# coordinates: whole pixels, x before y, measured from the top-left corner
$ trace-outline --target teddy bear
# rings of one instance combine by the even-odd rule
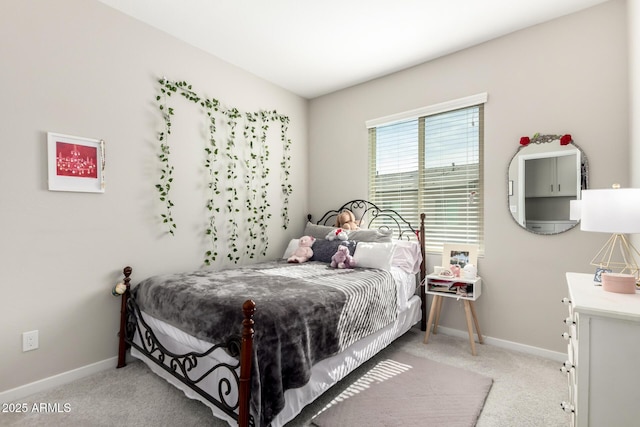
[[[311,236],[302,236],[299,240],[298,246],[291,256],[287,260],[287,262],[292,263],[303,263],[309,260],[313,255],[312,246],[316,239]]]
[[[326,235],[325,239],[331,241],[332,241],[336,239],[341,240],[343,241],[348,239],[348,236],[346,231],[340,228],[337,229],[333,230],[332,230]]]
[[[358,230],[359,228],[358,223],[357,225],[355,216],[352,212],[348,210],[344,210],[337,215],[336,220],[335,226],[342,229],[347,230]]]
[[[349,248],[343,245],[339,245],[337,249],[336,253],[332,256],[330,265],[335,268],[336,267],[340,269],[345,268],[355,268],[355,262],[349,252]]]

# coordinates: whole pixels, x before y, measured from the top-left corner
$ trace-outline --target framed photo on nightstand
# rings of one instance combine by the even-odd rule
[[[477,267],[477,258],[478,246],[471,244],[450,244],[444,243],[441,265],[446,268],[451,265],[458,265],[462,269],[468,264],[472,264]]]

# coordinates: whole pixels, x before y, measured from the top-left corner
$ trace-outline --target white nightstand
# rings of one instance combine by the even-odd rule
[[[433,296],[432,304],[430,310],[425,334],[424,343],[427,345],[432,325],[433,327],[433,333],[437,334],[437,328],[444,298],[453,298],[463,301],[466,317],[471,353],[475,356],[476,352],[473,328],[474,324],[479,343],[483,343],[483,339],[481,333],[475,310],[474,303],[480,296],[482,291],[481,278],[470,279],[449,277],[444,277],[437,274],[430,274],[425,277],[426,285],[425,292]]]

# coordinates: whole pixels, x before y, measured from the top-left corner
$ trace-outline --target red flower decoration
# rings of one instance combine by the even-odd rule
[[[572,136],[569,134],[565,134],[567,135],[563,135],[560,139],[560,144],[563,145],[567,145],[572,142]]]
[[[530,142],[530,138],[525,136],[526,137],[521,137],[520,141],[520,145],[525,146],[529,144]]]

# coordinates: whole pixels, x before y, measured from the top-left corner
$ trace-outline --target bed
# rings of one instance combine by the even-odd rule
[[[233,425],[279,427],[292,420],[304,407],[420,321],[422,329],[426,328],[426,303],[423,281],[425,275],[424,254],[424,214],[420,219],[420,227],[415,227],[393,210],[383,209],[366,200],[354,200],[324,214],[316,223],[309,220],[302,234],[314,237],[314,256],[306,263],[289,263],[285,260],[298,243],[293,238],[281,259],[221,271],[203,270],[150,277],[131,287],[132,267],[123,269],[126,290],[122,296],[118,367],[126,366],[126,349],[131,348],[131,355],[147,364],[152,371],[183,391],[188,397],[199,400],[211,408],[213,415]],[[348,240],[327,239],[335,229],[335,217],[345,210],[353,211],[362,229],[348,232]],[[353,269],[334,269],[328,263],[338,244],[348,246],[356,263]]]

